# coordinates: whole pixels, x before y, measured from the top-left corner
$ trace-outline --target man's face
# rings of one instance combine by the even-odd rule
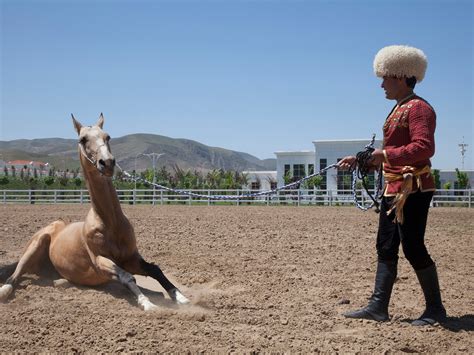
[[[400,78],[394,77],[384,76],[383,79],[381,86],[384,89],[385,93],[387,99],[392,100],[396,99],[400,99],[403,94],[405,93],[406,89],[406,83],[404,78]]]

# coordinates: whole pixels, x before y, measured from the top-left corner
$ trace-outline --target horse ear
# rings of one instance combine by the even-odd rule
[[[75,129],[79,136],[80,132],[81,128],[82,128],[82,124],[78,121],[77,121],[73,115],[72,113],[71,115]]]
[[[96,124],[98,127],[102,129],[103,128],[104,120],[103,114],[101,113],[97,123]]]

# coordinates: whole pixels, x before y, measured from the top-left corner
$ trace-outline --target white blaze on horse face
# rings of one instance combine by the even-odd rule
[[[95,163],[97,169],[103,174],[107,176],[112,176],[113,174],[115,164],[115,160],[110,151],[110,147],[108,142],[109,136],[99,126],[94,126],[90,127],[81,127],[80,144],[82,144],[86,155]]]

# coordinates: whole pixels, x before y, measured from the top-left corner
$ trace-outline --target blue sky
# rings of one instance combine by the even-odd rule
[[[180,1],[43,1],[1,0],[1,99],[0,140],[55,137],[76,138],[70,118],[71,112],[84,124],[94,124],[100,112],[104,113],[107,131],[114,137],[135,133],[150,133],[195,140],[208,145],[246,152],[261,158],[273,158],[276,150],[313,150],[312,141],[326,139],[370,139],[373,132],[381,139],[381,126],[394,102],[386,99],[372,68],[373,57],[381,47],[393,44],[407,44],[421,48],[428,57],[429,65],[425,80],[414,90],[433,105],[438,115],[436,138],[437,150],[433,163],[436,168],[453,169],[462,165],[458,144],[463,140],[469,145],[465,158],[465,169],[473,169],[473,1],[421,1],[270,1],[211,0]]]

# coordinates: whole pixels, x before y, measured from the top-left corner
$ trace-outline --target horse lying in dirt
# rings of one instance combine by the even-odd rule
[[[146,262],[138,252],[133,227],[123,212],[112,181],[115,165],[115,160],[109,145],[110,136],[102,130],[104,119],[102,113],[95,126],[84,126],[71,116],[79,138],[78,150],[81,165],[89,192],[92,206],[84,221],[67,224],[61,220],[53,222],[36,233],[29,242],[13,273],[0,289],[0,302],[6,301],[23,274],[30,271],[38,262],[48,257],[56,270],[62,277],[75,284],[90,286],[97,286],[113,280],[118,281],[127,287],[137,298],[138,303],[146,312],[157,307],[140,290],[133,275],[149,276],[157,280],[167,292],[172,300],[179,304],[186,304],[190,301],[172,284],[157,265]]]

